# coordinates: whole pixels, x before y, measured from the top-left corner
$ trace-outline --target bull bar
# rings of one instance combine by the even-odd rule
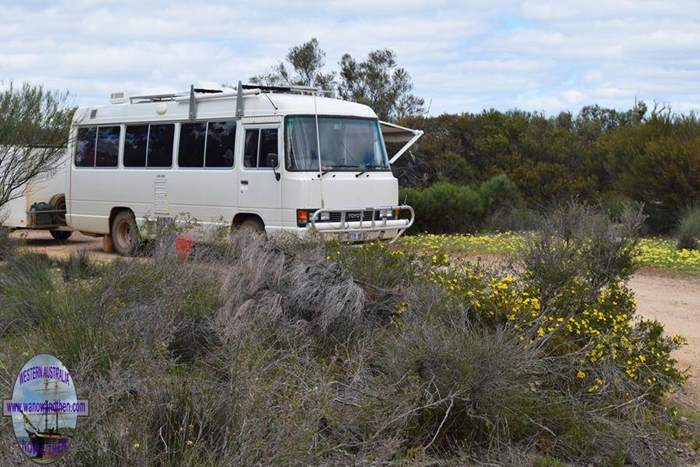
[[[393,243],[409,228],[413,225],[415,218],[415,213],[413,208],[409,205],[402,205],[398,206],[394,206],[370,208],[338,209],[319,209],[312,214],[309,221],[312,229],[322,234],[339,234],[355,232],[380,232],[390,230],[397,230],[396,235],[391,239],[389,243]],[[329,219],[332,212],[336,213],[340,212],[341,216],[339,222],[329,221],[320,221],[320,215],[325,212],[329,213]],[[386,210],[390,210],[397,214],[395,219],[388,219],[384,217],[376,220],[376,213]],[[348,212],[360,212],[359,220],[348,220]],[[408,212],[411,216],[407,219],[399,219],[401,212]],[[371,220],[366,220],[363,219],[365,212],[371,212]]]

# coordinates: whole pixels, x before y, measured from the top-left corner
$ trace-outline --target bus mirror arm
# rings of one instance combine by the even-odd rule
[[[280,173],[278,171],[277,173],[278,161],[278,155],[273,153],[269,153],[266,157],[267,159],[267,163],[272,169],[276,180],[279,181],[281,177]]]

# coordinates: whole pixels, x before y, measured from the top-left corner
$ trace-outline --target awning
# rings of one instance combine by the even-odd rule
[[[393,164],[400,157],[425,133],[420,130],[414,130],[390,123],[382,121],[380,121],[380,126],[385,143],[406,143],[397,153],[393,155],[389,162]]]

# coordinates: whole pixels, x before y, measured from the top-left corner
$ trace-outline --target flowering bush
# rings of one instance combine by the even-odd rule
[[[655,268],[676,270],[696,274],[700,273],[700,250],[695,250],[684,248],[676,249],[673,241],[668,239],[654,238],[647,238],[641,240],[638,254],[636,258],[640,265]]]
[[[636,394],[646,394],[657,397],[682,384],[686,377],[671,354],[686,342],[681,336],[666,337],[660,323],[637,318],[634,295],[625,284],[637,262],[657,265],[655,251],[674,252],[673,247],[657,240],[638,240],[636,234],[643,220],[638,212],[627,211],[614,221],[586,206],[571,204],[556,210],[542,220],[542,229],[538,234],[522,235],[509,234],[444,236],[428,235],[407,237],[401,242],[418,256],[427,259],[431,267],[426,273],[430,280],[444,288],[449,295],[468,306],[472,317],[494,325],[507,323],[513,326],[529,344],[541,346],[554,355],[576,353],[580,362],[576,375],[580,388],[590,393],[601,391],[618,391],[621,396],[630,395],[632,385]],[[461,255],[476,252],[518,253],[520,260],[513,274],[491,275],[459,260]],[[622,369],[629,381],[616,380],[618,374],[605,371],[611,364]],[[690,256],[682,250],[675,255],[685,258]]]
[[[419,234],[402,237],[397,243],[402,248],[411,250],[419,254],[427,254],[428,252],[448,254],[453,261],[459,260],[466,256],[484,254],[500,255],[518,253],[525,245],[527,234],[508,232],[490,234],[459,234],[453,235]],[[640,239],[634,258],[637,264],[641,267],[672,270],[695,274],[700,274],[700,250],[684,249],[676,249],[676,245],[673,240],[654,237]]]
[[[467,304],[474,318],[493,324],[509,323],[521,334],[520,338],[532,345],[543,345],[551,354],[577,353],[580,357],[580,368],[577,372],[580,388],[590,392],[614,390],[629,394],[629,385],[635,385],[639,393],[659,396],[685,382],[686,374],[677,367],[677,362],[670,354],[686,342],[679,336],[668,337],[663,334],[663,328],[658,322],[636,319],[636,306],[632,292],[622,284],[614,284],[604,289],[590,301],[582,302],[585,291],[575,287],[562,292],[558,305],[543,309],[538,291],[509,275],[493,277],[465,265],[464,267],[432,268],[428,273],[431,280],[443,287],[450,295]],[[611,364],[623,368],[630,381],[625,382],[604,380],[605,367]],[[568,313],[572,309],[579,308],[581,313]]]

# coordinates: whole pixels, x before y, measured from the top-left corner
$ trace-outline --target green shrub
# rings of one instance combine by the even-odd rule
[[[415,231],[427,231],[439,233],[448,233],[464,231],[473,231],[478,227],[483,214],[483,203],[478,191],[470,186],[461,186],[446,182],[440,182],[422,190],[406,190],[401,194],[403,200],[414,208],[416,218],[413,229]]]
[[[448,182],[439,182],[423,190],[407,189],[402,191],[401,198],[415,208],[416,220],[412,231],[440,233],[473,232],[483,225],[486,217],[497,212],[508,212],[523,205],[522,199],[515,185],[505,175],[499,175],[488,180],[479,185],[459,185]]]
[[[487,180],[479,185],[479,193],[483,201],[485,213],[492,213],[501,210],[511,210],[519,208],[524,205],[523,199],[516,185],[505,175],[499,175]]]
[[[680,220],[677,231],[677,249],[700,249],[700,207],[692,207],[694,208],[687,209]]]
[[[683,344],[683,338],[663,336],[663,327],[658,322],[635,319],[636,309],[633,295],[626,284],[634,271],[640,230],[645,218],[639,209],[627,208],[615,219],[592,207],[571,201],[543,217],[540,231],[529,238],[519,266],[525,271],[523,287],[537,298],[539,304],[538,335],[556,349],[588,349],[582,362],[582,381],[590,385],[587,390],[598,391],[604,388],[622,393],[639,391],[649,397],[656,398],[681,386],[687,376],[677,368],[672,352]],[[589,367],[597,374],[606,363],[613,363],[625,369],[626,378],[619,380],[609,380],[599,375],[589,375],[583,367]]]
[[[63,274],[64,280],[68,281],[76,279],[81,280],[89,279],[97,276],[99,268],[90,258],[89,253],[84,248],[71,253],[67,259],[59,262]]]

